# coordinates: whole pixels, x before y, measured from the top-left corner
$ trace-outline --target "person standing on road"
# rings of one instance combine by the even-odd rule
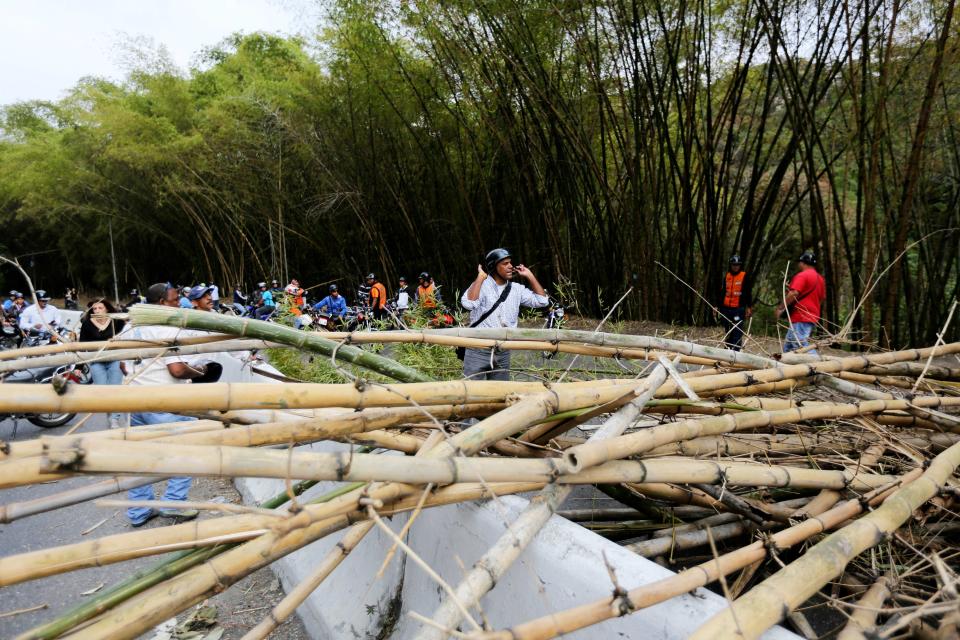
[[[734,254],[729,261],[728,272],[725,274],[723,296],[719,310],[719,319],[725,330],[724,342],[726,347],[735,351],[740,351],[744,332],[744,326],[746,322],[752,315],[752,279],[743,269],[743,263],[739,255]]]
[[[387,295],[386,287],[378,281],[375,274],[371,272],[366,276],[366,284],[369,288],[369,303],[373,318],[377,320],[382,320],[386,319],[387,315],[386,309]]]
[[[118,311],[111,302],[105,299],[96,299],[87,304],[87,310],[80,323],[79,332],[79,342],[98,342],[110,340],[122,331],[125,323],[121,320],[112,318],[107,315]],[[125,363],[120,361],[108,361],[106,362],[93,362],[89,364],[93,384],[108,385],[121,385],[127,372]],[[113,412],[108,415],[110,429],[122,428],[122,413]]]
[[[406,313],[409,308],[412,297],[411,291],[404,276],[401,276],[398,281],[399,286],[396,292],[396,303],[398,316],[401,316]]]
[[[150,386],[188,383],[207,375],[208,367],[180,356],[147,359],[135,367],[129,385],[134,386]],[[139,527],[158,515],[183,520],[191,520],[199,514],[195,509],[157,509],[141,506],[127,508],[127,516],[132,527]],[[133,328],[130,339],[168,342],[181,337],[182,330],[175,327],[161,326],[143,326]],[[146,292],[147,302],[175,308],[180,306],[178,290],[167,282],[152,285]],[[137,412],[131,414],[131,427],[136,426],[195,420],[195,418],[164,412]],[[191,483],[191,477],[175,477],[168,480],[162,501],[186,501]],[[153,484],[128,490],[128,498],[132,501],[150,501],[155,499]],[[195,299],[206,298],[212,306],[208,291]]]
[[[550,303],[545,291],[531,271],[522,264],[513,266],[511,254],[506,249],[498,248],[487,253],[483,264],[477,266],[477,277],[461,297],[461,305],[470,312],[471,328],[490,328],[517,327],[520,305],[538,309]],[[464,377],[479,380],[510,380],[510,351],[500,352],[495,349],[465,349],[464,354]],[[527,281],[529,287],[510,281],[516,275]]]
[[[826,286],[824,278],[816,271],[816,255],[811,251],[806,251],[799,257],[800,271],[791,279],[783,302],[775,308],[778,319],[786,309],[790,325],[783,348],[784,353],[808,346],[810,337],[821,316],[821,305],[826,296]],[[816,349],[812,349],[808,351],[812,355],[818,355]]]

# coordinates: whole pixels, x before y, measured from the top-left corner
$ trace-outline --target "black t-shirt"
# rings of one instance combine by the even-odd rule
[[[123,329],[125,323],[121,320],[114,319],[102,330],[94,324],[90,318],[86,317],[82,321],[80,326],[79,341],[84,342],[106,341],[112,338]]]

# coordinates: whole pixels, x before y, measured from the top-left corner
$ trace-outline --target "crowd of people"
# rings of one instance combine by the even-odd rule
[[[521,307],[542,308],[550,303],[547,293],[530,268],[516,263],[508,250],[500,248],[489,251],[477,267],[476,275],[458,301],[469,314],[470,328],[505,329],[517,327]],[[142,296],[135,288],[126,306],[118,308],[105,298],[91,299],[76,331],[79,341],[105,341],[116,337],[149,341],[171,341],[195,332],[167,326],[127,327],[115,312],[139,303],[196,309],[207,313],[222,310],[219,288],[213,283],[179,287],[166,282],[151,285]],[[216,382],[223,366],[208,356],[177,355],[148,359],[129,365],[119,362],[100,362],[89,365],[94,384],[128,384],[140,386]],[[783,351],[803,349],[816,353],[809,342],[826,294],[825,279],[816,271],[816,256],[808,250],[798,258],[798,271],[791,279],[781,303],[775,309],[776,315],[787,314],[789,326]],[[259,283],[250,294],[235,286],[230,307],[239,314],[251,313],[258,319],[269,319],[283,299],[291,309],[312,309],[334,319],[345,318],[349,305],[337,284],[328,285],[325,297],[311,304],[297,279],[281,288],[276,280]],[[392,299],[374,272],[368,274],[357,290],[358,303],[368,309],[375,319],[387,318],[388,311],[402,316],[415,305],[428,312],[442,308],[440,289],[428,272],[421,272],[414,288],[401,276]],[[740,255],[732,255],[715,313],[725,330],[724,343],[729,349],[740,350],[745,334],[745,324],[752,317],[754,304],[752,275],[746,272]],[[176,503],[186,500],[191,481],[189,477],[168,478],[159,509],[150,504],[156,497],[152,484],[130,490],[128,497],[137,504],[127,509],[127,517],[132,527],[139,527],[158,515],[186,520],[197,516],[195,509],[176,508]],[[24,294],[14,289],[2,306],[5,323],[15,325],[23,334],[47,331],[56,336],[55,329],[63,324],[59,313],[45,290],[36,290],[36,303],[27,305]],[[507,381],[510,376],[510,351],[495,348],[462,350],[464,378]],[[194,420],[190,417],[164,412],[136,412],[129,415],[131,427]],[[122,415],[109,414],[109,428],[122,427]],[[76,291],[67,290],[66,305],[77,308]]]

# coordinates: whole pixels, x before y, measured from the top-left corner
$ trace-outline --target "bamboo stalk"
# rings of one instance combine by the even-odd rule
[[[876,580],[858,602],[849,619],[847,624],[840,633],[836,636],[837,640],[865,640],[867,633],[875,629],[877,617],[884,603],[890,596],[895,577],[891,571]]]
[[[133,488],[153,483],[158,481],[156,477],[150,477],[128,476],[129,477],[116,478],[30,500],[0,505],[0,524],[6,524],[22,518],[102,497]]]
[[[622,596],[608,597],[522,623],[503,631],[468,634],[469,640],[543,640],[570,633],[615,617],[621,617],[699,588],[765,558],[768,553],[768,547],[784,549],[799,544],[812,537],[835,527],[862,512],[866,501],[874,504],[887,498],[893,490],[884,487],[864,497],[864,502],[858,499],[850,500],[793,526],[770,535],[769,542],[758,541],[666,578],[634,588]],[[903,478],[904,484],[920,476],[921,470],[915,470]]]
[[[104,341],[76,342],[61,342],[38,346],[0,351],[0,361],[14,360],[56,354],[89,351],[94,351],[118,349],[135,349],[152,348],[160,346],[184,346],[229,341],[235,338],[231,335],[221,335],[212,334],[201,336],[183,336],[170,340],[136,340],[114,339]]]
[[[134,386],[106,386],[68,385],[66,393],[60,395],[49,385],[0,385],[0,412],[14,413],[141,412],[160,412],[185,413],[244,409],[273,410],[306,409],[327,407],[361,409],[375,407],[409,407],[412,401],[420,405],[461,405],[479,403],[499,403],[510,397],[544,392],[545,387],[542,383],[462,380],[426,383],[372,385],[293,383],[281,385],[270,383],[226,383],[187,385],[166,385],[150,387],[149,392]],[[635,384],[630,381],[615,380],[565,383],[550,386],[550,394],[570,396],[572,405],[579,405],[579,398],[596,397],[596,404],[622,393]]]
[[[0,362],[0,374],[40,367],[52,367],[127,360],[143,360],[171,354],[188,355],[258,350],[286,346],[276,343],[267,342],[260,340],[230,340],[223,342],[205,342],[197,344],[180,345],[179,343],[168,346],[145,346],[145,347],[86,352],[69,352]],[[99,343],[69,343],[81,345],[97,344]],[[1,355],[10,352],[0,352]]]
[[[879,508],[831,535],[807,551],[804,555],[749,591],[729,607],[713,617],[697,630],[692,638],[739,637],[750,638],[757,637],[821,588],[830,579],[840,575],[847,564],[863,551],[881,542],[887,534],[899,528],[917,508],[936,495],[960,464],[960,443],[936,456],[922,476],[899,490]]]
[[[530,501],[529,505],[467,573],[454,590],[454,594],[444,597],[431,616],[436,625],[423,627],[417,637],[421,640],[441,639],[443,632],[438,630],[456,627],[462,619],[464,607],[470,608],[476,605],[520,555],[570,494],[570,489],[552,484],[544,489]],[[591,437],[589,441],[609,439],[623,433],[642,412],[645,405],[666,380],[669,371],[662,365],[656,369],[634,393],[634,398],[615,412]]]
[[[820,470],[762,464],[662,458],[642,461],[613,461],[569,475],[557,459],[470,458],[464,457],[417,459],[369,454],[263,450],[222,446],[179,445],[174,448],[161,443],[109,441],[83,437],[46,438],[41,470],[50,472],[139,473],[173,476],[265,477],[352,482],[384,481],[414,484],[452,484],[460,482],[550,482],[554,477],[560,484],[615,484],[626,482],[728,484],[738,486],[764,486],[863,490],[890,482],[894,477],[849,471]]]
[[[134,325],[162,325],[211,331],[281,343],[339,359],[370,370],[392,379],[408,382],[429,382],[429,378],[420,372],[378,355],[349,345],[341,345],[314,332],[306,332],[277,324],[204,312],[190,309],[179,309],[154,305],[139,304],[129,310],[130,323]]]
[[[851,417],[866,414],[908,408],[909,402],[898,400],[874,400],[857,404],[805,406],[775,411],[759,411],[712,417],[698,420],[690,419],[637,432],[606,441],[587,443],[572,448],[564,452],[564,460],[571,471],[591,466],[603,461],[633,456],[672,442],[734,431],[767,427],[772,425],[828,418]],[[928,403],[932,405],[946,404],[956,406],[960,398],[925,398],[914,399],[913,404],[920,406]]]

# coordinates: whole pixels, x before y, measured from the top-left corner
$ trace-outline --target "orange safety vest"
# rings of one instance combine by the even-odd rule
[[[437,307],[434,292],[434,286],[432,282],[425,287],[421,285],[418,286],[417,293],[420,304],[423,308],[432,309]]]
[[[740,306],[740,299],[746,274],[743,270],[736,274],[733,274],[727,271],[725,281],[725,296],[723,302],[724,307],[736,308]]]
[[[371,286],[370,295],[370,304],[372,309],[377,310],[385,308],[387,293],[385,287],[382,283],[378,282]]]

